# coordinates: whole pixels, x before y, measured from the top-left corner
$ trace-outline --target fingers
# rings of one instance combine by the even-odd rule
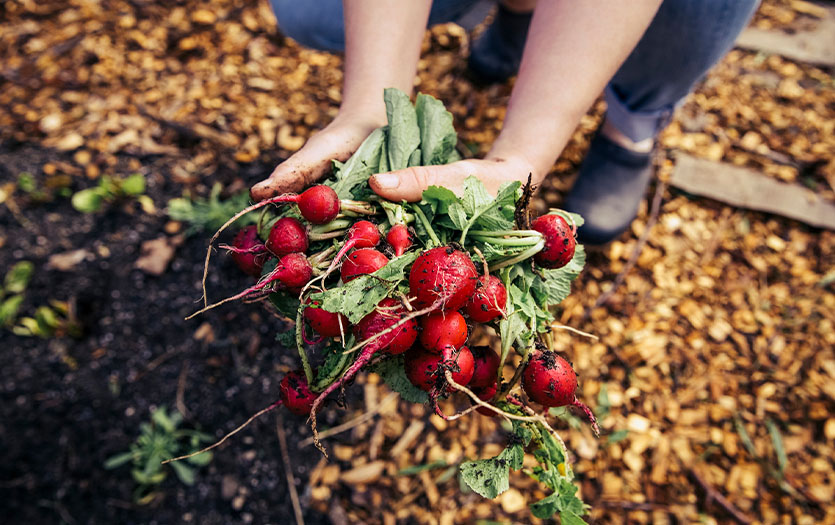
[[[461,161],[452,164],[437,166],[417,166],[391,172],[373,175],[369,180],[370,188],[380,196],[388,200],[396,202],[403,201],[416,202],[421,200],[423,191],[428,187],[434,185],[443,186],[459,194],[462,182],[468,176],[477,174],[473,165],[467,161]]]
[[[253,186],[250,191],[251,198],[255,201],[260,201],[278,195],[286,193],[298,193],[308,185],[322,177],[326,170],[328,163],[323,161],[319,165],[307,166],[292,162],[292,157],[278,166],[269,177]]]

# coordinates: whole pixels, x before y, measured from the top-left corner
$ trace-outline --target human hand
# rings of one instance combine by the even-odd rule
[[[386,173],[373,175],[369,180],[370,188],[380,196],[388,200],[396,202],[402,201],[415,202],[421,200],[423,191],[430,186],[440,186],[448,188],[458,195],[462,194],[463,181],[470,176],[476,176],[492,195],[496,195],[500,186],[507,181],[527,181],[528,175],[535,172],[530,162],[521,157],[488,157],[484,159],[467,159],[444,165],[417,166]]]
[[[250,193],[253,201],[259,201],[288,192],[299,192],[329,173],[332,159],[343,161],[347,160],[365,139],[380,123],[353,118],[337,118],[333,122],[310,138],[301,149],[277,166],[268,178],[251,187]]]

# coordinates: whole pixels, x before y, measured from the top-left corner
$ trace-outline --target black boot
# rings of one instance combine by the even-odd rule
[[[478,39],[473,42],[468,60],[468,69],[479,81],[487,83],[496,83],[503,82],[515,74],[518,70],[524,48],[532,13],[518,13],[511,11],[499,4],[496,14],[492,23]]]
[[[602,133],[598,132],[592,141],[591,146],[580,168],[576,182],[568,194],[563,204],[564,209],[580,214],[586,223],[578,229],[578,240],[583,243],[598,245],[607,243],[615,239],[630,226],[631,222],[636,216],[640,202],[643,198],[652,174],[652,153],[639,153],[628,150],[606,138]]]

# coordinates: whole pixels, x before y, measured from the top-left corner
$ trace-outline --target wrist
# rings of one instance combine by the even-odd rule
[[[506,167],[509,179],[526,182],[529,174],[531,175],[532,184],[539,185],[550,170],[553,161],[547,162],[543,159],[537,159],[521,149],[512,147],[510,144],[500,142],[500,139],[498,139],[485,157],[485,160],[502,163]]]

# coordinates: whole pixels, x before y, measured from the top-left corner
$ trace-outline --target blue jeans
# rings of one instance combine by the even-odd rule
[[[757,7],[759,0],[665,0],[644,35],[606,87],[607,119],[630,139],[637,142],[657,135],[669,122],[675,109],[707,71],[727,53]],[[340,51],[344,49],[344,34],[342,0],[270,0],[282,32],[305,46],[323,50]],[[429,26],[452,21],[467,11],[478,0],[434,0],[430,14]]]

